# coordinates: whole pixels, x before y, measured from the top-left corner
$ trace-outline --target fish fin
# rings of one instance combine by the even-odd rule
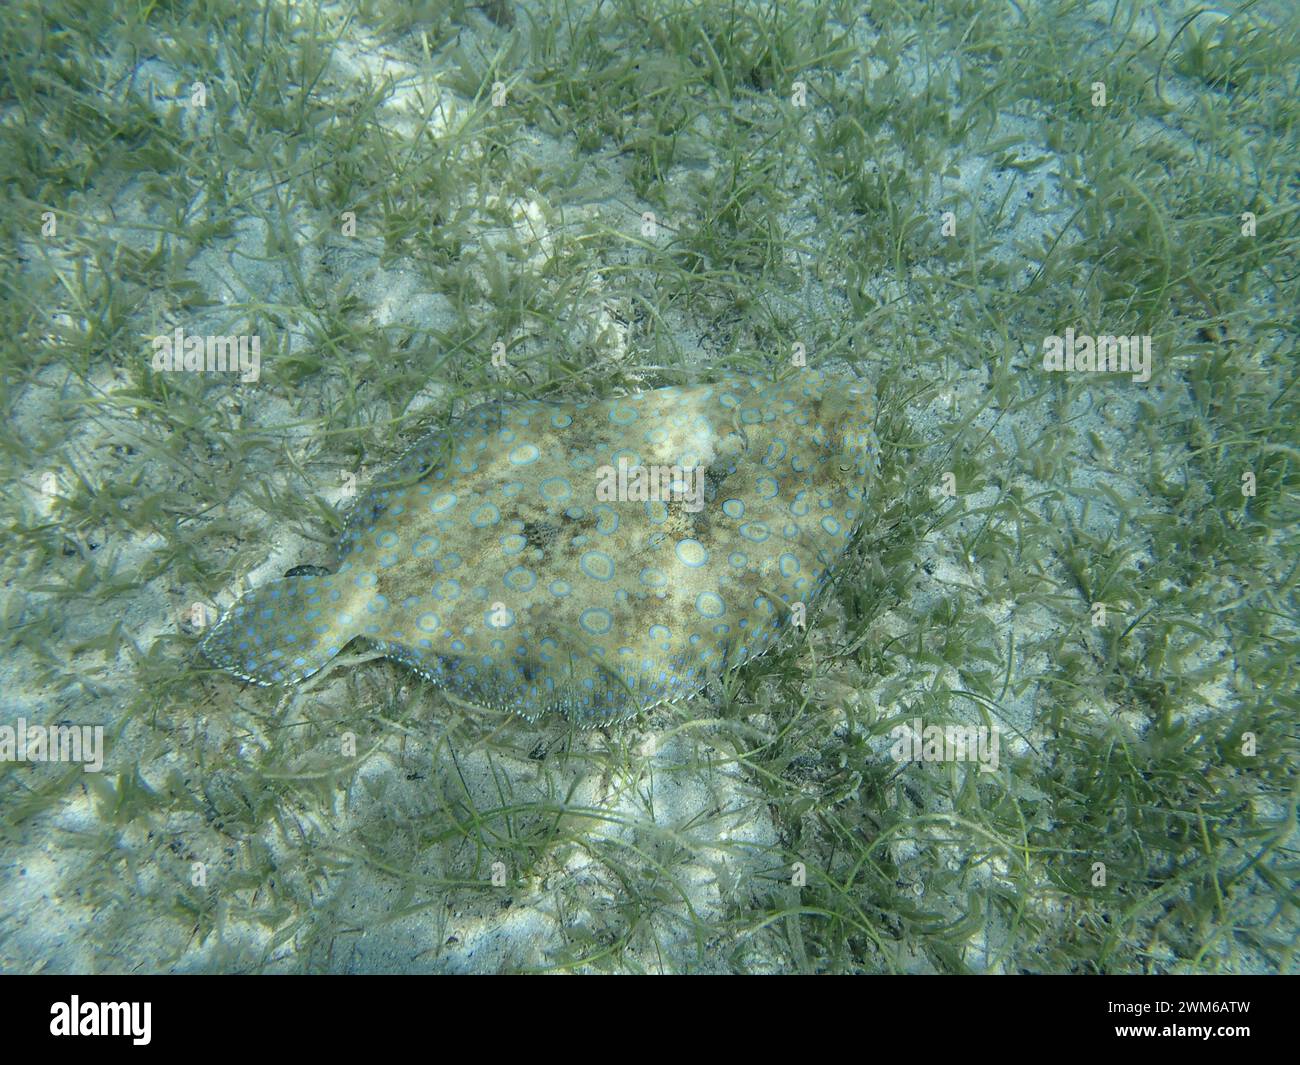
[[[273,580],[241,597],[206,634],[200,645],[200,652],[216,666],[258,684],[294,683],[319,671],[358,631],[342,628],[337,619],[350,617],[329,605],[337,576],[303,576]]]

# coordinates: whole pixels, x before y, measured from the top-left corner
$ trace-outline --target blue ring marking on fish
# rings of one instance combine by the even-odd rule
[[[536,576],[532,571],[522,566],[514,566],[506,573],[503,579],[505,585],[513,591],[526,592],[531,590],[536,584]]]
[[[490,503],[484,503],[474,510],[470,517],[470,521],[473,526],[479,528],[487,527],[497,523],[500,519],[500,511],[496,506]]]
[[[614,576],[615,570],[614,560],[606,553],[601,551],[591,550],[582,555],[579,564],[581,571],[586,575],[597,581],[608,581]]]
[[[566,581],[558,579],[551,582],[549,586],[549,592],[558,598],[563,598],[568,596],[571,592],[571,585]]]
[[[571,484],[567,478],[556,476],[542,481],[539,486],[542,497],[549,503],[557,503],[569,498],[572,493]]]
[[[696,609],[702,616],[710,618],[722,616],[726,610],[725,604],[721,597],[713,592],[701,592],[697,598],[696,603]]]
[[[618,529],[619,523],[619,518],[617,513],[612,507],[605,503],[597,503],[594,508],[594,512],[599,516],[597,522],[597,532],[603,535],[610,535]]]
[[[691,568],[697,568],[706,565],[710,556],[706,547],[696,539],[687,538],[677,542],[675,550],[678,560],[684,565]]]
[[[540,456],[540,451],[536,444],[529,443],[523,443],[510,451],[507,457],[510,464],[519,466],[528,465],[538,460]]]
[[[426,534],[422,536],[415,543],[411,545],[411,554],[416,558],[423,558],[427,555],[431,555],[437,553],[438,547],[442,547],[442,541],[437,537]]]

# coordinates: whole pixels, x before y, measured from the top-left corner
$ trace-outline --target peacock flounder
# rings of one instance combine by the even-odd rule
[[[475,408],[411,448],[348,513],[336,573],[277,579],[241,597],[205,637],[201,650],[218,667],[260,684],[296,682],[318,671],[356,636],[467,700],[534,718],[555,711],[585,726],[622,719],[665,699],[688,695],[725,670],[763,652],[820,592],[861,518],[877,457],[872,389],[864,383],[805,368],[778,382],[730,374],[711,384],[657,389],[597,402],[491,404]]]

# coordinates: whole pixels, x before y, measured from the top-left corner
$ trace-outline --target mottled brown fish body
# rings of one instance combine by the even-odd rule
[[[292,680],[315,671],[353,636],[362,636],[465,698],[532,717],[555,711],[587,724],[616,720],[662,700],[691,693],[720,672],[767,649],[787,625],[794,604],[811,605],[858,525],[876,454],[870,387],[804,370],[779,383],[731,375],[714,384],[649,391],[603,402],[529,403],[478,408],[414,448],[349,514],[338,573],[274,591],[275,582],[238,605],[204,643],[210,658],[233,672],[264,682]]]

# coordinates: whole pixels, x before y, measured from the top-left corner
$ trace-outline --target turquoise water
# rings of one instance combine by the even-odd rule
[[[208,23],[195,5],[16,5],[3,26],[4,315],[4,699],[0,703],[0,967],[5,971],[1287,972],[1295,970],[1296,652],[1296,17],[1288,5],[899,3],[502,4],[232,6]],[[248,686],[205,661],[197,648],[235,598],[304,566],[328,573],[349,507],[408,446],[481,404],[597,403],[739,375],[793,381],[812,371],[873,386],[879,448],[812,610],[761,655],[604,729],[582,728],[422,676],[358,639],[303,685]],[[733,519],[716,491],[691,527]],[[690,598],[709,617],[724,599],[713,584]],[[776,552],[766,576],[754,581],[798,578]]]

